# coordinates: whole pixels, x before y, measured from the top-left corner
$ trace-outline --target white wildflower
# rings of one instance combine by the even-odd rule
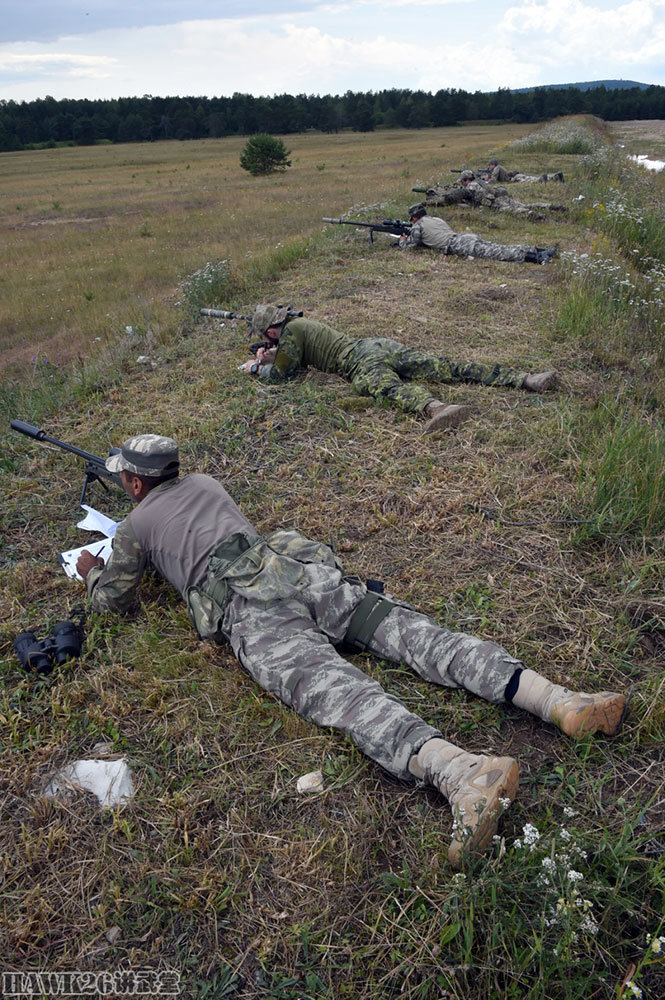
[[[527,823],[523,828],[524,840],[525,844],[529,846],[532,851],[540,838],[540,833],[534,825]]]

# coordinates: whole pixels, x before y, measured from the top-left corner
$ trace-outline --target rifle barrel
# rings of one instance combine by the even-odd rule
[[[237,319],[244,320],[251,323],[252,317],[250,316],[238,314],[234,312],[208,308],[200,308],[200,314],[213,317],[231,319]]]
[[[16,431],[41,442],[47,442],[55,445],[60,448],[101,466],[105,466],[105,460],[101,457],[55,438],[48,435],[45,431],[27,423],[19,420],[12,420],[10,426]],[[109,478],[114,474],[108,473]]]
[[[346,220],[339,218],[333,218],[323,217],[322,221],[329,223],[336,224],[346,224],[351,225],[368,226],[372,224],[364,222],[359,222],[352,220]]]

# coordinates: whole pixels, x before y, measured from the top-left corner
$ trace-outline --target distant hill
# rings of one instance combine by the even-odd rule
[[[573,88],[583,91],[604,87],[608,90],[640,88],[642,90],[648,89],[651,84],[647,84],[635,81],[625,80],[598,80],[594,81],[545,85],[534,87],[512,89],[512,93],[527,93],[532,92],[536,89],[545,89],[549,90]]]

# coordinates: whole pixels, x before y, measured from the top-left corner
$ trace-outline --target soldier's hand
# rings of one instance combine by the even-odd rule
[[[105,566],[104,558],[95,556],[87,550],[84,550],[79,556],[77,561],[76,568],[80,576],[85,580],[90,570],[95,566]]]

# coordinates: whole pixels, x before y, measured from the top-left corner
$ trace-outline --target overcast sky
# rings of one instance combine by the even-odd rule
[[[619,78],[665,85],[665,0],[481,0],[221,0],[0,0],[0,98],[21,101],[41,97],[108,98],[149,94],[162,96],[301,93],[319,94],[399,88],[435,90],[452,87],[473,91]]]

